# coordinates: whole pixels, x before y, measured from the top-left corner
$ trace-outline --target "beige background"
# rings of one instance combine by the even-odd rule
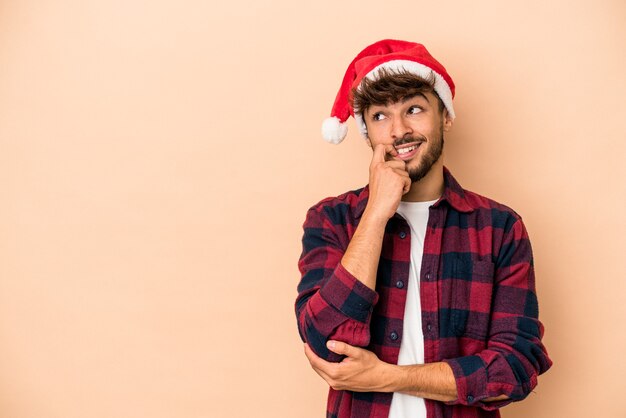
[[[348,139],[337,148],[322,142],[319,124],[328,113],[347,64],[367,44],[386,37],[421,41],[445,64],[457,84],[457,121],[447,140],[447,164],[464,186],[510,205],[523,215],[535,249],[541,317],[547,329],[545,341],[555,364],[528,400],[503,409],[504,417],[625,417],[626,280],[623,260],[626,194],[624,184],[626,6],[623,1],[429,2],[402,1],[226,2],[155,0],[0,0],[0,417],[7,418],[323,417],[326,387],[304,360],[293,313],[302,222],[306,209],[321,198],[364,185],[370,153],[352,124]]]

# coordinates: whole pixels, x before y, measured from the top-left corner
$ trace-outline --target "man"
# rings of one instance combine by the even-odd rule
[[[537,376],[552,366],[542,342],[543,327],[539,320],[530,242],[520,216],[507,207],[462,188],[443,164],[444,133],[450,130],[455,116],[452,104],[455,86],[444,67],[420,44],[385,39],[366,48],[350,63],[329,118],[323,125],[323,134],[328,141],[338,144],[346,135],[345,121],[352,114],[373,151],[367,187],[323,200],[309,210],[304,226],[303,251],[298,265],[302,274],[296,304],[299,332],[305,344],[305,352],[313,368],[330,386],[327,409],[327,417],[499,417],[498,408],[526,397],[537,384]]]

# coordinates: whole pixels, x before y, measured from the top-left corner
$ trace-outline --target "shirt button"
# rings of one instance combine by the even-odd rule
[[[390,336],[391,340],[396,341],[398,338],[398,334],[394,331],[392,332],[391,332]]]
[[[398,289],[402,289],[404,286],[404,285],[403,281],[400,280],[396,282],[396,286]]]
[[[430,331],[431,331],[432,327],[430,323],[428,323],[427,326],[427,330]]]
[[[431,274],[430,273],[426,273],[425,277],[427,278],[425,279],[430,279],[431,278]]]
[[[467,398],[468,403],[472,403],[474,401],[474,397],[472,395],[468,395]]]
[[[407,235],[406,232],[402,231],[399,233],[399,237],[402,239],[404,239],[406,236]]]

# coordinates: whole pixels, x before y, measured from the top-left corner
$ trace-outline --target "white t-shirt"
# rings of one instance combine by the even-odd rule
[[[402,338],[398,361],[398,365],[424,364],[424,341],[422,329],[422,323],[420,293],[420,285],[419,280],[424,246],[424,242],[429,214],[429,209],[437,200],[425,202],[400,202],[397,212],[408,222],[411,232],[411,247],[410,268],[405,309]],[[394,393],[388,418],[426,418],[426,409],[424,399],[416,396]]]

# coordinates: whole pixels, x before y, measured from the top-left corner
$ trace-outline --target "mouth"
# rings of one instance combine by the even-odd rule
[[[407,161],[414,157],[417,153],[420,146],[421,146],[422,142],[413,142],[411,143],[403,144],[400,146],[396,146],[395,148],[398,154],[397,157],[403,160],[403,161]]]

